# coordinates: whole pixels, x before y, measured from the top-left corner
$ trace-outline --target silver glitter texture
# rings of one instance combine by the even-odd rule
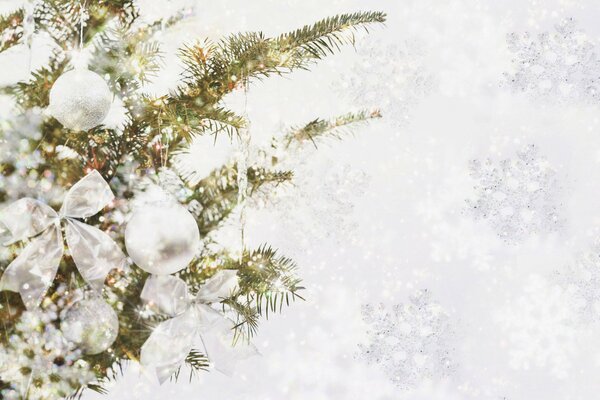
[[[557,181],[556,172],[544,158],[539,157],[537,147],[530,145],[517,152],[516,157],[503,160],[497,163],[489,159],[483,161],[477,160],[472,161],[470,167],[472,178],[476,180],[474,199],[467,200],[469,210],[475,219],[486,219],[499,236],[508,242],[516,243],[531,235],[552,232],[558,229],[561,223],[558,214],[559,205],[555,199],[559,189]]]
[[[381,109],[389,120],[398,126],[403,126],[409,121],[413,108],[424,97],[431,92],[435,84],[435,78],[426,69],[421,47],[414,43],[406,42],[399,44],[386,46],[367,44],[357,46],[357,52],[360,56],[348,74],[342,74],[341,82],[335,86],[342,96],[346,96],[355,107],[368,109],[375,108]]]
[[[594,103],[600,100],[600,61],[596,53],[595,45],[585,33],[577,29],[576,23],[571,19],[567,19],[558,24],[553,32],[545,32],[534,36],[529,33],[518,34],[514,32],[508,36],[508,46],[513,56],[514,72],[505,74],[505,84],[517,92],[524,92],[535,98],[561,102],[578,101],[589,103]]]
[[[76,68],[60,76],[51,88],[49,112],[66,128],[78,131],[86,131],[100,125],[108,115],[112,102],[112,94],[107,84],[101,76],[84,68]]]
[[[407,303],[387,307],[381,304],[375,306],[370,304],[364,305],[362,309],[363,320],[368,326],[367,334],[369,338],[369,343],[359,345],[360,351],[359,358],[370,364],[379,364],[394,384],[403,389],[409,389],[415,387],[422,379],[439,379],[450,375],[456,367],[451,359],[452,347],[450,343],[453,335],[447,315],[441,306],[431,301],[428,291],[418,291]]]

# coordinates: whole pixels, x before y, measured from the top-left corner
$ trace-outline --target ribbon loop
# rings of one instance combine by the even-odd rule
[[[257,353],[255,347],[247,343],[240,343],[234,347],[235,323],[209,305],[228,296],[236,289],[238,284],[237,271],[223,270],[218,272],[201,287],[195,299],[191,299],[186,283],[178,277],[170,276],[150,276],[146,282],[141,296],[143,300],[156,306],[165,314],[173,317],[159,324],[141,348],[141,365],[153,368],[161,384],[171,376],[182,364],[195,344],[199,343],[216,369],[227,374],[231,372],[237,361]]]
[[[103,178],[97,170],[93,170],[87,175],[71,187],[66,195],[59,213],[62,217],[81,218],[88,218],[98,213],[115,198],[108,184]]]
[[[89,283],[92,288],[98,291],[102,289],[105,278],[112,269],[125,268],[126,258],[122,251],[109,235],[97,228],[72,219],[68,219],[66,225],[65,233],[67,244],[74,262],[85,281]]]
[[[36,237],[6,269],[0,281],[0,290],[7,290],[19,293],[26,307],[30,309],[40,304],[56,274],[63,255],[63,244],[59,226],[53,226],[53,228],[45,230],[40,236]]]
[[[140,297],[147,303],[156,307],[161,313],[169,316],[174,317],[186,311],[190,306],[192,300],[189,294],[187,285],[183,280],[177,277],[168,275],[164,276],[151,275],[146,281]]]
[[[10,239],[4,244],[9,245],[37,235],[46,229],[53,223],[58,222],[58,214],[49,206],[37,200],[30,198],[23,198],[12,203],[3,209],[0,213],[0,221],[6,228],[10,235]]]
[[[11,237],[8,244],[34,237],[21,253],[6,269],[0,281],[0,290],[17,291],[28,309],[39,305],[55,277],[64,251],[64,244],[60,226],[60,219],[66,219],[66,241],[75,264],[84,280],[96,290],[101,290],[107,275],[111,269],[124,267],[126,260],[125,256],[119,247],[108,235],[97,228],[88,225],[72,218],[86,218],[95,214],[112,201],[114,197],[107,182],[101,176],[98,171],[94,170],[79,181],[68,192],[59,214],[47,205],[30,198],[21,199],[6,207],[0,214],[0,222],[6,227]]]
[[[205,303],[213,303],[221,300],[221,299],[229,297],[238,287],[238,279],[236,270],[221,270],[216,274],[205,282],[205,283],[199,290],[195,298],[200,302]]]

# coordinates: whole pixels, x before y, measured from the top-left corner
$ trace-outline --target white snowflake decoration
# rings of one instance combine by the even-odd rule
[[[550,371],[556,378],[563,378],[567,376],[572,363],[571,359],[577,349],[578,333],[577,316],[581,311],[581,302],[576,297],[556,284],[536,275],[530,277],[521,294],[499,311],[496,320],[504,332],[503,336],[507,341],[507,346],[511,367],[517,370],[528,370],[535,367]]]
[[[474,160],[471,164],[471,175],[477,182],[475,189],[476,194],[475,199],[467,200],[469,210],[475,218],[487,220],[500,237],[509,242],[515,243],[533,234],[549,233],[558,230],[561,223],[558,213],[559,205],[555,199],[559,190],[556,173],[545,159],[538,156],[538,152],[534,144],[517,153],[516,157],[503,160],[498,164],[489,159],[484,161]]]
[[[291,245],[300,249],[307,249],[324,239],[351,240],[357,229],[357,223],[353,216],[355,204],[365,193],[370,181],[367,174],[346,164],[337,165],[331,160],[325,160],[329,170],[324,174],[322,169],[314,168],[314,148],[303,148],[289,156],[281,159],[278,168],[295,172],[291,185],[280,185],[268,196],[254,196],[248,200],[257,208],[269,206],[269,214],[276,216],[278,223],[286,232],[285,236]]]
[[[426,71],[422,50],[417,44],[406,42],[398,45],[389,45],[384,47],[380,45],[363,45],[357,46],[357,51],[360,56],[348,74],[342,75],[341,82],[335,86],[342,96],[347,96],[352,104],[360,108],[370,109],[377,108],[383,111],[387,119],[392,121],[399,126],[405,125],[409,119],[413,109],[420,100],[430,93],[435,85],[435,81],[432,75]]]
[[[455,366],[451,358],[452,349],[450,343],[450,338],[452,334],[448,317],[441,306],[431,301],[428,291],[420,291],[411,297],[408,303],[395,305],[390,308],[381,304],[376,306],[369,304],[363,306],[362,312],[363,318],[368,327],[369,343],[360,345],[360,352],[359,357],[368,363],[380,365],[394,384],[403,389],[411,389],[425,379],[433,380],[444,378],[452,373]]]
[[[556,273],[556,279],[557,283],[574,296],[581,302],[581,314],[582,322],[597,322],[600,318],[600,243],[597,243],[593,249],[580,255],[575,262]]]
[[[600,98],[600,61],[596,53],[596,45],[585,33],[577,29],[575,22],[570,18],[555,26],[555,31],[542,33],[534,36],[528,33],[519,34],[515,33],[510,34],[508,38],[508,46],[513,55],[514,73],[505,73],[505,82],[507,86],[518,92],[525,92],[538,99],[549,99],[566,102],[570,101],[597,102]]]

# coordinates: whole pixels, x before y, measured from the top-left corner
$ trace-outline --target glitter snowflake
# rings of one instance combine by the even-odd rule
[[[574,20],[568,19],[558,24],[553,32],[547,32],[534,36],[528,33],[520,34],[514,33],[509,35],[508,40],[509,49],[513,54],[514,73],[505,74],[506,85],[516,91],[528,93],[534,97],[565,101],[597,102],[600,98],[600,61],[597,56],[594,42],[583,32],[578,30]]]
[[[420,291],[405,304],[396,305],[390,308],[381,304],[377,306],[369,305],[364,305],[362,310],[363,318],[368,327],[369,343],[360,345],[360,352],[359,357],[370,364],[377,364],[381,366],[392,381],[399,387],[403,389],[412,388],[424,379],[439,379],[450,375],[454,368],[454,364],[450,357],[452,349],[449,343],[452,335],[448,317],[439,305],[431,301],[430,296],[427,291]]]
[[[336,84],[336,89],[344,96],[348,96],[351,103],[360,108],[378,108],[382,110],[388,119],[399,125],[404,125],[409,119],[414,106],[434,88],[435,82],[432,75],[426,71],[424,59],[421,48],[416,44],[407,42],[402,44],[383,47],[376,45],[364,45],[356,47],[360,57],[349,73],[342,76],[340,83]]]
[[[580,255],[573,264],[567,266],[556,273],[556,282],[560,285],[568,292],[580,301],[582,322],[594,322],[600,320],[600,242],[593,249]]]
[[[581,311],[581,303],[578,298],[556,284],[536,275],[529,277],[522,293],[498,312],[496,320],[505,333],[504,336],[508,344],[508,351],[511,367],[517,370],[527,370],[533,367],[542,368],[549,371],[558,378],[565,378],[571,365],[571,359],[576,351],[579,331],[577,321],[577,316]]]
[[[517,242],[530,235],[556,231],[560,225],[558,210],[559,206],[555,200],[558,189],[556,173],[545,159],[538,156],[538,150],[531,144],[517,154],[515,158],[502,160],[498,165],[489,159],[484,161],[476,160],[471,163],[471,175],[477,182],[475,188],[476,196],[474,200],[467,200],[469,210],[475,218],[487,220],[500,237],[509,242]]]
[[[260,196],[250,200],[255,207],[263,207],[268,205],[270,214],[277,216],[278,223],[286,232],[286,236],[296,246],[302,249],[307,249],[319,241],[326,238],[336,238],[346,240],[350,240],[357,229],[357,223],[352,216],[356,201],[364,194],[364,190],[357,190],[366,187],[369,183],[369,177],[363,172],[348,165],[338,165],[330,164],[328,172],[323,174],[323,170],[311,168],[311,161],[305,152],[300,152],[300,156],[281,161],[280,166],[282,170],[290,170],[297,171],[291,185],[281,185],[272,193],[264,199]]]
[[[352,217],[356,202],[365,194],[365,188],[369,186],[370,179],[368,175],[350,165],[337,163],[329,157],[319,157],[317,150],[312,143],[302,143],[283,150],[275,144],[270,152],[255,151],[251,158],[255,160],[255,165],[272,169],[271,161],[274,157],[278,160],[277,169],[283,171],[295,171],[291,183],[269,188],[269,192],[256,191],[248,200],[250,206],[256,210],[268,209],[268,214],[276,218],[278,226],[287,233],[280,239],[289,241],[289,245],[302,250],[306,250],[326,238],[347,241],[354,239],[353,235],[357,230],[358,222]]]

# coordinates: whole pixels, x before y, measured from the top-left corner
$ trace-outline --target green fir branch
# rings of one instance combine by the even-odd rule
[[[202,353],[196,349],[192,349],[186,358],[185,363],[190,370],[189,378],[189,382],[192,382],[193,379],[198,376],[199,373],[208,371],[210,366],[208,358]],[[170,378],[171,381],[176,382],[178,381],[181,373],[182,367],[180,366],[173,374]]]
[[[51,58],[47,66],[42,67],[37,70],[33,71],[28,81],[18,82],[15,86],[4,89],[4,92],[11,95],[15,98],[17,106],[24,110],[35,108],[44,108],[48,106],[49,102],[49,94],[53,84],[62,74],[68,65],[68,61],[63,54],[55,52]]]
[[[201,180],[194,188],[193,194],[188,199],[186,203],[197,202],[199,210],[196,216],[201,235],[205,236],[218,227],[231,213],[237,205],[238,197],[237,169],[234,163],[215,170],[207,177]],[[292,177],[292,173],[288,171],[277,171],[269,170],[262,168],[252,167],[248,169],[248,177],[249,193],[251,194],[268,184],[278,185],[290,181]],[[183,179],[189,179],[189,177],[184,176]]]
[[[244,252],[238,273],[239,279],[240,293],[245,296],[256,305],[257,313],[268,318],[269,313],[280,312],[284,305],[288,305],[297,299],[304,299],[297,293],[304,289],[301,285],[301,279],[297,277],[296,272],[297,267],[294,261],[286,257],[278,255],[276,250],[266,245],[264,245],[253,251]]]
[[[257,334],[260,316],[268,318],[270,314],[282,311],[284,306],[288,306],[297,299],[304,300],[300,293],[304,288],[301,284],[301,280],[296,273],[297,267],[294,261],[286,257],[279,255],[277,251],[268,245],[263,245],[253,251],[245,250],[240,258],[225,252],[214,254],[206,254],[200,257],[185,270],[179,276],[192,287],[197,289],[208,279],[220,270],[237,270],[239,279],[239,289],[228,298],[220,301],[224,311],[230,309],[236,313],[234,342],[242,338],[248,340]]]
[[[224,311],[230,309],[234,311],[237,317],[234,328],[235,330],[234,343],[243,337],[249,339],[255,336],[258,331],[260,315],[256,306],[252,300],[246,296],[240,296],[239,294],[235,294],[231,297],[222,301]]]
[[[384,22],[386,17],[384,13],[374,12],[359,12],[325,19],[274,39],[265,37],[260,31],[233,35],[215,44],[207,41],[181,48],[180,56],[187,68],[184,75],[185,86],[181,86],[179,96],[196,97],[201,104],[213,104],[221,100],[224,95],[242,86],[250,79],[263,78],[274,74],[278,75],[298,69],[306,69],[309,64],[333,53],[345,44],[354,44],[355,32],[362,28],[367,29],[369,25]]]
[[[22,8],[4,16],[0,16],[0,53],[8,49],[17,44],[18,44],[24,33],[23,25],[24,17],[24,11]]]
[[[294,129],[283,138],[284,148],[287,149],[294,143],[302,144],[306,142],[310,142],[316,147],[319,140],[326,138],[342,139],[345,135],[352,134],[352,128],[358,124],[365,123],[373,119],[381,118],[381,114],[378,110],[368,111],[365,110],[354,113],[349,113],[330,120],[316,119],[310,122],[303,127]]]
[[[349,14],[343,14],[327,18],[289,33],[283,34],[276,39],[277,48],[281,53],[292,52],[298,53],[298,56],[304,59],[321,59],[328,55],[340,50],[343,45],[355,45],[355,34],[358,30],[363,29],[368,32],[369,26],[378,23],[384,23],[386,20],[386,14],[382,12],[357,12]]]

